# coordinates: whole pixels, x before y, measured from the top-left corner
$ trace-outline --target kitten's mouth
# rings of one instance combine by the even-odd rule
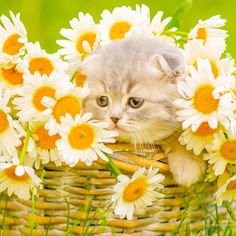
[[[126,132],[124,129],[116,125],[115,126],[112,130],[115,131],[119,132],[117,133],[122,133]]]
[[[116,127],[113,128],[113,130],[118,132],[121,133],[119,132],[124,132],[124,130],[116,126]]]

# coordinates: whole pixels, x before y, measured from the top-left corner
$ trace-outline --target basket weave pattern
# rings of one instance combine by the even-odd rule
[[[167,235],[178,228],[178,232],[185,232],[186,224],[190,227],[191,232],[197,232],[204,227],[204,219],[210,216],[213,211],[213,201],[212,194],[215,190],[215,186],[209,186],[209,183],[200,183],[187,191],[186,188],[176,185],[171,174],[169,173],[167,161],[163,153],[157,145],[152,151],[147,147],[136,147],[136,152],[133,152],[134,147],[127,144],[113,144],[109,146],[114,150],[113,161],[120,170],[125,174],[130,175],[140,167],[150,167],[151,165],[159,169],[165,176],[163,193],[165,197],[154,202],[152,206],[145,209],[137,209],[134,214],[134,219],[129,221],[125,219],[120,219],[111,212],[111,200],[112,188],[116,181],[109,171],[105,162],[100,159],[95,162],[89,167],[81,163],[73,168],[66,166],[61,166],[57,167],[53,164],[44,165],[45,173],[43,183],[43,189],[39,190],[39,197],[36,197],[34,217],[32,215],[32,201],[20,200],[12,197],[7,201],[2,196],[1,205],[2,212],[0,222],[4,223],[3,235],[11,236],[24,235],[30,235],[30,225],[33,221],[35,228],[32,235],[141,235]]]

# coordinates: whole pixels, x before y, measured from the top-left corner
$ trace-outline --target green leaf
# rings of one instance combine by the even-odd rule
[[[185,13],[186,13],[191,9],[192,5],[192,0],[185,0],[185,1],[181,3],[181,4],[172,15],[172,19],[168,25],[168,27],[169,29],[174,27],[179,28],[181,21],[181,19]]]

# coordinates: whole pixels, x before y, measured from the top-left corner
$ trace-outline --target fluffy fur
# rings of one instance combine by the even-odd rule
[[[86,58],[82,64],[81,68],[88,77],[88,81],[91,92],[90,96],[84,101],[84,112],[93,112],[94,118],[107,121],[110,125],[110,129],[116,129],[120,132],[119,139],[121,141],[143,144],[144,143],[151,145],[157,142],[163,142],[162,146],[168,157],[170,169],[173,174],[176,181],[182,185],[189,186],[198,181],[205,170],[205,165],[203,160],[187,150],[179,144],[178,139],[181,125],[177,123],[175,117],[176,110],[173,104],[174,100],[179,97],[176,84],[177,80],[184,76],[185,67],[184,60],[180,52],[177,48],[163,44],[155,39],[128,39],[114,42],[96,51],[91,55]],[[128,103],[130,97],[143,98],[144,102],[142,106],[138,108],[132,108]],[[109,105],[104,107],[99,106],[95,100],[100,96],[107,96],[109,100]],[[116,122],[113,122],[115,117]]]

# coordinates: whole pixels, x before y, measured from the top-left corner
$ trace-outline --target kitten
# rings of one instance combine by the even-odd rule
[[[186,186],[196,183],[205,171],[205,164],[201,157],[197,157],[179,144],[178,140],[181,129],[180,124],[176,121],[175,116],[176,111],[173,103],[175,99],[180,97],[177,90],[177,80],[184,76],[185,68],[184,59],[179,49],[172,46],[166,45],[154,39],[126,39],[114,42],[96,51],[85,59],[81,66],[82,71],[87,75],[91,93],[84,103],[84,111],[93,113],[94,118],[109,122],[110,128],[119,131],[119,141],[138,143],[147,143],[152,144],[158,141],[163,143],[162,147],[167,155],[170,169],[177,183]]]

